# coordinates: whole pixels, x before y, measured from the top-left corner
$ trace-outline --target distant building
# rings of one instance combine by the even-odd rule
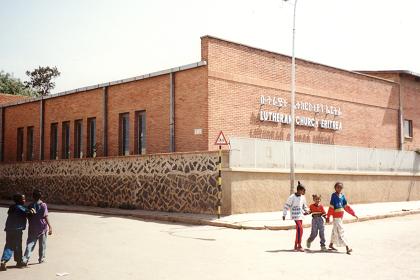
[[[4,162],[50,159],[117,156],[141,154],[215,150],[213,143],[221,129],[227,137],[246,137],[285,140],[289,140],[290,114],[290,57],[280,54],[204,35],[201,39],[201,61],[196,63],[136,77],[73,90],[41,98],[26,100],[14,100],[12,96],[0,97],[0,158]],[[296,141],[338,145],[411,150],[420,149],[420,75],[406,71],[348,71],[305,60],[297,59]]]

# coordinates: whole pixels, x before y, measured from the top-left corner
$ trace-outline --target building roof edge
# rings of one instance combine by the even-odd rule
[[[404,74],[412,76],[419,78],[420,78],[420,73],[417,73],[413,71],[407,70],[360,70],[357,72],[366,73],[389,73]]]
[[[193,63],[171,68],[142,75],[124,79],[108,82],[103,83],[90,86],[77,88],[72,90],[65,91],[50,95],[42,97],[34,97],[0,104],[0,108],[3,108],[22,104],[34,102],[44,99],[48,99],[76,93],[105,87],[110,86],[136,81],[159,76],[176,72],[192,69],[207,65],[207,61],[198,61],[200,62]]]
[[[367,74],[352,70],[345,69],[321,63],[306,59],[304,59],[296,57],[296,60],[321,66],[353,74],[370,78],[395,84],[399,84],[397,82],[383,78]],[[269,53],[286,57],[291,58],[291,57],[292,56],[281,53],[272,51],[266,49],[260,48],[245,44],[221,38],[211,35],[204,35],[200,37],[201,39],[208,38],[226,42],[228,43],[237,45]]]

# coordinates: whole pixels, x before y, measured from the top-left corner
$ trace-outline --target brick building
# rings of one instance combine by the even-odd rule
[[[290,57],[280,54],[204,35],[201,39],[201,62],[123,80],[82,88],[40,98],[20,100],[0,104],[0,159],[5,162],[51,159],[61,159],[175,152],[214,150],[213,143],[219,131],[223,130],[227,137],[246,137],[288,140],[290,120]],[[348,71],[304,60],[297,59],[296,141],[377,148],[415,150],[420,148],[420,75],[406,71]]]
[[[7,94],[3,93],[0,92],[0,105],[6,103],[18,101],[26,99],[30,98],[28,96],[16,95]]]

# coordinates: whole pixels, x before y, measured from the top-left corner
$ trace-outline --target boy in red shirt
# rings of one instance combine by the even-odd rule
[[[319,231],[321,250],[323,251],[327,251],[326,244],[325,246],[326,239],[325,241],[324,226],[324,222],[323,218],[325,218],[326,214],[325,210],[323,206],[320,202],[321,202],[321,196],[314,193],[313,198],[314,203],[310,205],[309,209],[310,209],[309,213],[312,214],[313,219],[312,220],[311,234],[308,240],[307,241],[307,248],[310,248],[311,244],[317,236]]]

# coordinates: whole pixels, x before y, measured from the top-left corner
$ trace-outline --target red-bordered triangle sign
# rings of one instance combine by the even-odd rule
[[[228,145],[228,142],[222,131],[221,130],[215,142],[215,145]]]

